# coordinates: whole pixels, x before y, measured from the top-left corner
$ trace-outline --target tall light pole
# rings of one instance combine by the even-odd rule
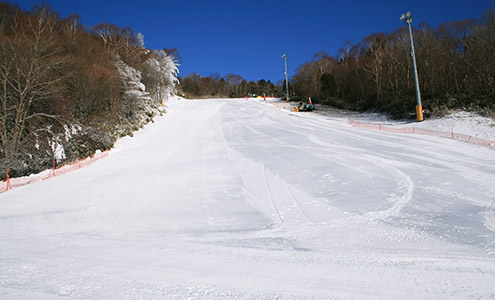
[[[285,66],[285,70],[286,86],[286,101],[289,102],[289,97],[288,82],[287,65],[287,57],[284,53],[282,57],[284,60]]]
[[[404,21],[408,26],[410,38],[411,48],[411,54],[413,63],[414,73],[416,92],[417,102],[416,109],[417,121],[419,122],[423,121],[423,117],[421,99],[417,69],[413,40],[412,33],[411,25],[412,21],[412,16],[410,12],[405,13],[407,14],[403,14],[400,18],[400,20]]]

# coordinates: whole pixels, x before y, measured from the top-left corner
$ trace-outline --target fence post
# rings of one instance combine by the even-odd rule
[[[379,129],[381,132],[382,128],[381,125],[381,120],[379,123]]]
[[[454,133],[453,128],[452,126],[451,133],[451,138],[454,139]]]
[[[7,186],[7,190],[13,189],[12,188],[9,175],[9,167],[7,170],[7,178],[6,182]]]
[[[56,168],[55,159],[53,159],[53,177],[57,176],[56,175]]]

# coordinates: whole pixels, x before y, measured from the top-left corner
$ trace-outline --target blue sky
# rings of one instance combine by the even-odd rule
[[[369,34],[379,32],[391,32],[404,24],[398,19],[403,12],[411,11],[414,17],[414,25],[424,22],[436,27],[445,21],[479,18],[485,9],[490,8],[495,9],[495,2],[491,0],[448,0],[386,1],[358,0],[320,1],[313,0],[217,1],[213,0],[191,1],[184,0],[164,1],[142,0],[138,1],[90,0],[79,1],[65,0],[44,0],[63,17],[76,13],[81,17],[83,24],[90,26],[105,22],[113,23],[122,27],[129,26],[135,31],[144,34],[145,44],[150,49],[177,48],[182,57],[181,76],[194,72],[206,77],[215,72],[223,76],[229,73],[238,74],[248,80],[266,79],[275,83],[284,77],[284,69],[282,55],[286,53],[289,72],[289,77],[293,75],[298,66],[310,60],[314,54],[322,50],[334,56],[347,40],[354,44]],[[41,1],[29,0],[9,1],[29,10],[32,5]]]

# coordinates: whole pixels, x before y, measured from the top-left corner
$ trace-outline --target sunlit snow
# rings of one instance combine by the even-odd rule
[[[121,139],[108,157],[78,171],[14,189],[0,195],[0,299],[363,299],[495,299],[495,150],[437,137],[394,134],[359,129],[348,125],[346,116],[297,113],[278,109],[265,101],[218,99],[214,100],[181,100],[169,105],[169,112],[131,137]]]

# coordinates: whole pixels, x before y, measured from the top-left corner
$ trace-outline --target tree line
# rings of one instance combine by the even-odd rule
[[[311,60],[299,66],[291,81],[297,98],[304,99],[311,97],[315,101],[353,110],[376,110],[385,112],[396,118],[406,118],[414,115],[415,99],[415,87],[408,28],[404,26],[391,33],[377,33],[369,35],[356,44],[348,42],[332,57],[325,52],[316,53]],[[413,30],[413,34],[423,106],[426,116],[441,115],[452,109],[465,108],[494,114],[495,108],[495,10],[486,10],[480,19],[473,20],[453,21],[442,24],[436,28],[423,23]]]
[[[46,4],[26,11],[6,2],[0,2],[0,173],[4,179],[6,169],[10,168],[11,175],[18,176],[36,172],[51,166],[54,158],[58,163],[72,161],[91,155],[96,151],[110,148],[117,139],[133,132],[152,120],[155,115],[163,111],[161,104],[175,89],[178,69],[173,56],[174,50],[152,50],[145,48],[142,34],[136,34],[130,27],[122,28],[112,24],[104,23],[89,29],[83,26],[78,15],[62,18]]]
[[[272,96],[279,96],[281,93],[281,88],[272,83],[270,80],[267,81],[263,79],[256,81],[247,81],[241,75],[229,74],[223,77],[219,74],[213,74],[209,76],[202,76],[196,73],[192,73],[180,79],[180,89],[184,96],[191,98],[227,97],[234,98],[245,97],[249,95]]]

